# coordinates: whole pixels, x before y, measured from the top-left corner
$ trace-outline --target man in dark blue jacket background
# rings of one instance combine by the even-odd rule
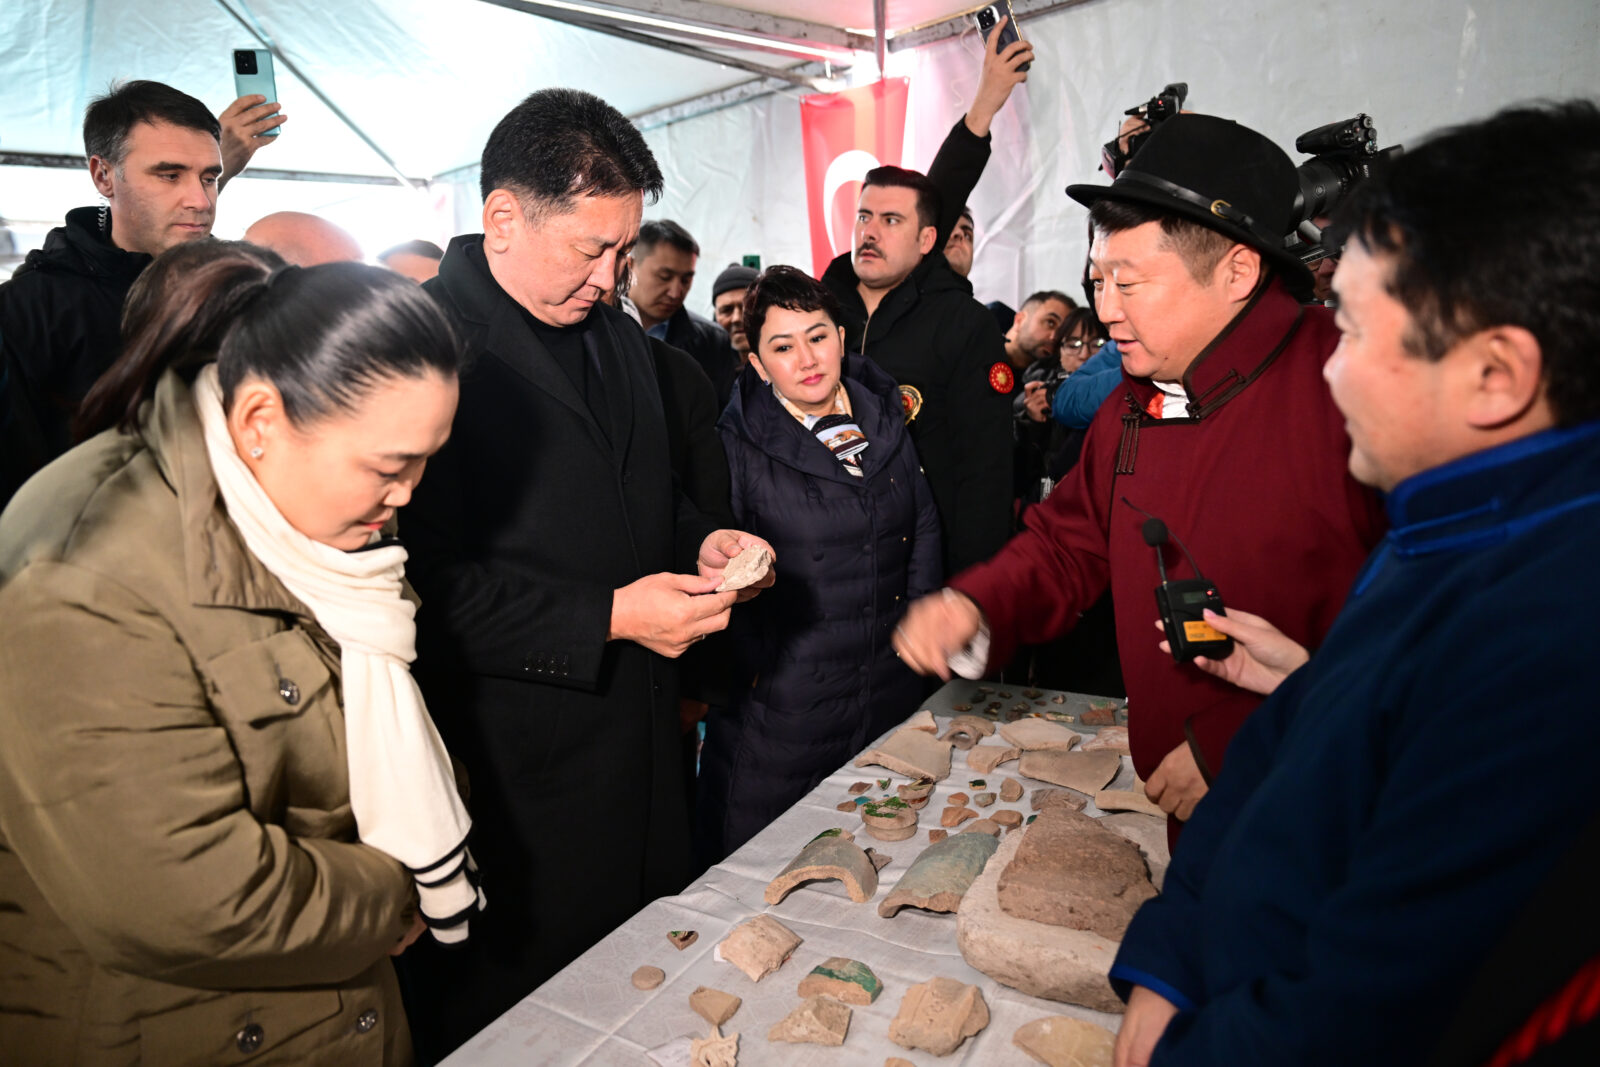
[[[1235,735],[1223,770],[1190,821],[1159,896],[1135,916],[1110,975],[1128,1001],[1115,1063],[1119,1066],[1420,1063],[1434,1046],[1474,973],[1514,916],[1596,813],[1592,765],[1600,740],[1590,663],[1592,545],[1600,500],[1600,108],[1578,102],[1513,110],[1436,136],[1357,192],[1348,214],[1354,233],[1335,278],[1343,340],[1324,371],[1352,438],[1351,473],[1385,492],[1393,529],[1371,556],[1321,650],[1286,679]],[[1217,619],[1242,642],[1230,658],[1206,668],[1264,693],[1297,661],[1258,619]],[[1505,982],[1562,984],[1567,975],[1506,974]]]

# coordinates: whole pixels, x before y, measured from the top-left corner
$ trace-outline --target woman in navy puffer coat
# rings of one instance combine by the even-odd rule
[[[734,652],[733,700],[710,717],[701,761],[696,846],[704,863],[714,862],[736,849],[879,735],[917,709],[928,684],[899,663],[889,641],[909,601],[940,587],[939,518],[905,425],[898,385],[874,364],[858,355],[844,356],[837,308],[829,291],[796,268],[773,267],[747,293],[744,319],[753,354],[718,424],[732,476],[732,506],[740,528],[764,537],[775,548],[777,582],[759,597],[735,609],[730,627]]]

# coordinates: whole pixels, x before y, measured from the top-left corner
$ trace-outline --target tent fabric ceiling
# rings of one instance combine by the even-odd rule
[[[228,9],[250,21],[409,175],[426,179],[475,162],[494,123],[521,98],[538,87],[565,86],[590,90],[630,114],[748,81],[750,73],[473,0],[120,0],[13,0],[0,8],[0,151],[81,154],[81,119],[86,103],[116,79],[151,78],[180,87],[219,111],[234,98],[230,51],[260,45]],[[283,139],[256,157],[260,166],[283,170],[386,174],[387,166],[284,65],[278,65],[277,92],[289,118]],[[871,25],[871,2],[829,0],[800,6],[742,1],[740,6],[819,22],[834,9],[864,10]],[[907,18],[950,6],[950,0],[895,0]],[[727,52],[764,65],[782,65],[767,54]]]
[[[803,0],[799,3],[770,0],[717,0],[721,5],[870,33],[874,24],[874,3],[870,0]],[[970,0],[888,0],[886,7],[886,24],[892,30],[903,30],[922,26],[978,7]]]

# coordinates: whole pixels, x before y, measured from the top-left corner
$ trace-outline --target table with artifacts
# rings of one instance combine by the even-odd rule
[[[1159,889],[1168,861],[1164,817],[1144,795],[1127,754],[1126,706],[1119,701],[997,683],[955,681],[678,896],[655,900],[448,1058],[446,1067],[504,1067],[566,1063],[725,1067],[736,1065],[1063,1064],[1107,1067],[1122,1008],[1105,978],[1131,914]]]

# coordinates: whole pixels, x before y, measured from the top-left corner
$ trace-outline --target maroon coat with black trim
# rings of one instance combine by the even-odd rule
[[[1158,420],[1143,413],[1158,390],[1147,380],[1128,377],[1100,408],[1087,434],[1080,463],[1044,504],[1029,510],[1025,528],[992,560],[964,571],[949,584],[977,600],[992,628],[991,665],[1006,663],[1017,644],[1043,642],[1067,630],[1109,585],[1114,599],[1119,649],[1129,697],[1130,735],[1135,769],[1147,778],[1167,753],[1185,742],[1185,722],[1190,721],[1209,771],[1219,769],[1229,739],[1261,699],[1172,658],[1158,648],[1155,551],[1142,538],[1145,510],[1159,517],[1188,548],[1228,605],[1260,614],[1307,647],[1319,644],[1341,608],[1353,577],[1386,528],[1377,498],[1347,473],[1349,441],[1321,374],[1338,338],[1330,311],[1300,305],[1274,280],[1193,362],[1184,377],[1191,417]],[[1194,576],[1181,551],[1169,543],[1164,558],[1170,578]]]

